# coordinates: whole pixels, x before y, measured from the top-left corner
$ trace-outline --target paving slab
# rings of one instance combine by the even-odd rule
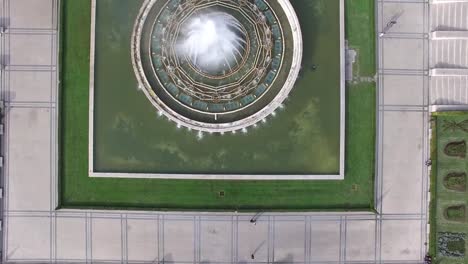
[[[383,38],[383,48],[384,58],[382,62],[384,69],[391,69],[414,70],[420,70],[424,68],[424,39],[409,39],[395,38]]]
[[[48,34],[9,34],[10,42],[9,57],[6,58],[6,65],[25,65],[46,66],[50,66],[52,63],[52,36]],[[38,56],[39,53],[42,56]]]
[[[58,217],[56,220],[56,251],[57,259],[77,260],[81,260],[86,259],[86,219],[79,217]]]
[[[200,249],[201,247],[200,261],[203,263],[215,263],[226,262],[228,263],[232,261],[232,221],[201,221],[200,240]]]
[[[275,263],[283,263],[300,262],[304,262],[305,258],[305,230],[306,230],[304,221],[275,221],[274,224],[274,259]]]
[[[340,222],[316,221],[312,221],[310,231],[311,229],[311,234],[310,255],[311,261],[317,262],[340,261],[340,241],[341,233]]]
[[[8,173],[8,210],[51,210],[51,204],[50,197],[51,189],[50,177],[51,171],[51,164],[50,160],[51,146],[51,140],[50,136],[51,130],[51,116],[50,109],[46,108],[16,108],[14,107],[9,109],[9,118],[7,127],[9,143],[7,151]]]
[[[397,105],[420,106],[424,104],[424,76],[412,75],[386,75],[382,77],[383,85],[383,101],[384,105]]]
[[[169,221],[164,221],[164,251],[163,260],[160,255],[160,261],[164,260],[165,261],[170,263],[173,262],[188,262],[192,263],[194,260],[194,252],[195,250],[194,245],[195,241],[194,232],[194,221],[174,220]]]
[[[15,102],[50,102],[52,98],[51,97],[51,92],[52,76],[51,72],[47,71],[10,71],[5,73],[7,73],[9,80],[9,90],[7,93],[7,100]]]
[[[8,245],[6,253],[6,259],[11,261],[18,260],[40,260],[47,261],[50,259],[51,241],[50,218],[46,217],[9,217],[8,220],[7,241]]]
[[[452,3],[436,4],[431,5],[431,30],[468,30],[468,3],[465,1],[452,1]]]
[[[440,105],[447,105],[468,104],[468,76],[455,76],[451,77],[432,77],[430,82],[431,82],[430,100],[431,104]]]
[[[10,6],[9,7],[10,14],[9,15],[10,20],[9,27],[17,29],[51,29],[53,25],[52,20],[52,15],[54,0],[14,0],[12,1],[8,1]]]
[[[136,262],[139,261],[154,261],[158,260],[159,247],[158,242],[158,221],[155,219],[127,219],[127,233],[128,253],[127,251],[128,260]]]
[[[395,111],[387,111],[383,113],[383,128],[384,132],[383,136],[382,167],[383,179],[382,202],[382,213],[389,214],[417,214],[421,213],[422,207],[422,182],[423,170],[422,165],[424,164],[423,157],[423,139],[425,116],[425,112]]]
[[[121,219],[101,218],[93,218],[92,221],[91,241],[92,249],[92,257],[93,261],[109,261],[120,262],[122,258],[122,226]]]
[[[420,2],[383,2],[383,8],[382,17],[383,27],[385,27],[387,23],[396,18],[396,24],[392,26],[388,33],[423,33],[424,29],[424,13],[425,7],[428,3]]]
[[[382,259],[389,261],[403,261],[420,260],[422,256],[421,257],[423,243],[421,240],[421,236],[426,234],[421,234],[422,230],[421,225],[421,220],[386,220],[382,222],[382,253]]]
[[[346,249],[345,251],[346,255],[345,259],[348,261],[375,261],[376,257],[376,240],[375,242],[376,234],[376,221],[372,220],[358,220],[354,221],[346,221]]]
[[[442,40],[434,40],[431,42],[432,46],[431,53],[431,68],[462,69],[466,69],[468,66],[468,40],[464,39],[446,39]]]
[[[249,220],[243,221],[238,222],[238,262],[268,262],[268,222],[263,220],[259,219],[255,225],[249,222]],[[251,256],[254,253],[254,258],[252,261]]]

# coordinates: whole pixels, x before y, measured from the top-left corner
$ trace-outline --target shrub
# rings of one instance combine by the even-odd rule
[[[466,213],[466,209],[465,205],[453,205],[455,206],[451,206],[447,207],[444,211],[444,215],[447,220],[453,221],[457,221],[461,222],[465,221]]]
[[[440,232],[438,235],[438,241],[437,239],[438,247],[438,253],[443,256],[461,258],[465,256],[465,240],[466,234],[462,233]]]
[[[458,157],[464,158],[466,155],[466,143],[463,139],[463,141],[457,141],[451,142],[446,145],[444,149],[444,153],[449,156]]]
[[[443,180],[444,185],[447,189],[457,191],[466,191],[466,173],[464,172],[451,172],[446,175]]]

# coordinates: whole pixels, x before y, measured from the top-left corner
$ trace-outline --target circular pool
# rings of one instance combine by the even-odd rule
[[[132,61],[140,87],[159,113],[180,126],[204,132],[217,132],[221,133],[243,129],[253,125],[271,115],[282,103],[294,86],[300,67],[302,55],[302,38],[299,24],[295,12],[288,0],[217,0],[145,0],[134,27],[132,38]]]

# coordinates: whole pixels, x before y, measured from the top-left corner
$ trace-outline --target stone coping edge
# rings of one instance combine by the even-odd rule
[[[88,169],[89,177],[115,178],[156,179],[189,179],[212,180],[343,180],[345,173],[345,8],[345,0],[340,0],[340,94],[340,166],[338,174],[183,174],[161,173],[129,173],[97,172],[94,171],[94,97],[95,51],[96,9],[96,0],[91,0],[91,20],[90,53],[89,108],[89,126]],[[145,2],[151,1],[147,0]],[[285,4],[281,1],[279,2]]]

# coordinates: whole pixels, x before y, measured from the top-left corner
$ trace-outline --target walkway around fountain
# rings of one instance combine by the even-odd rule
[[[58,202],[58,155],[57,148],[58,116],[57,49],[58,37],[57,6],[60,1],[51,0],[35,1],[0,0],[0,12],[11,21],[9,31],[0,42],[2,51],[11,56],[11,62],[6,66],[0,87],[5,105],[5,133],[4,141],[5,168],[1,186],[3,191],[2,229],[3,235],[2,262],[27,263],[105,262],[110,263],[152,263],[165,260],[175,263],[239,263],[251,261],[251,254],[255,251],[255,261],[266,263],[286,261],[290,263],[327,263],[331,264],[354,263],[422,263],[426,252],[427,194],[427,167],[423,164],[427,154],[427,112],[428,90],[427,83],[414,85],[413,81],[423,77],[423,67],[419,64],[409,71],[407,67],[429,56],[411,51],[400,57],[400,42],[407,44],[429,42],[419,37],[428,32],[426,23],[422,30],[414,26],[416,20],[428,21],[427,13],[419,12],[428,9],[428,2],[410,2],[378,1],[377,16],[380,25],[395,8],[406,10],[405,20],[388,37],[377,39],[379,46],[379,106],[376,199],[378,213],[320,212],[297,212],[293,213],[265,212],[258,217],[254,226],[249,220],[257,213],[170,212],[56,209]],[[30,42],[42,44],[30,46]]]

